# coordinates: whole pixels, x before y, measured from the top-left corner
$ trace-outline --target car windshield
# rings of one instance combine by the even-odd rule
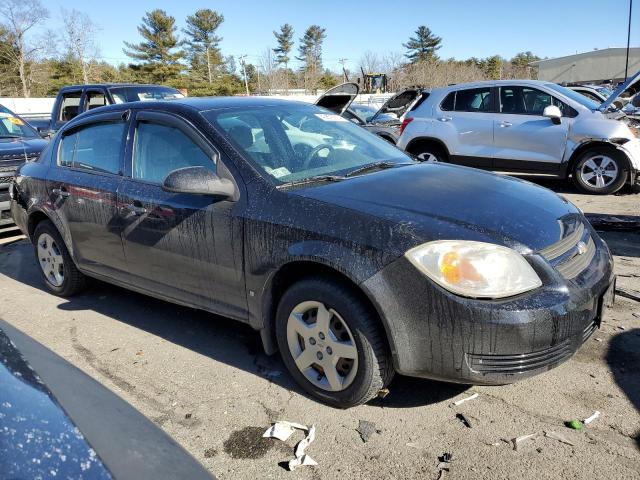
[[[39,135],[36,130],[20,118],[10,113],[6,113],[3,108],[0,112],[0,138],[39,138]]]
[[[169,87],[151,86],[140,86],[138,87],[120,87],[110,88],[109,90],[113,97],[115,103],[125,103],[139,101],[149,101],[164,100],[184,98],[184,95],[177,90]]]
[[[599,104],[580,93],[570,89],[557,84],[552,83],[548,83],[544,85],[556,91],[591,110],[598,110]]]
[[[201,114],[216,128],[225,133],[238,150],[275,185],[300,181],[316,177],[343,175],[378,162],[397,164],[414,162],[411,158],[391,144],[340,116],[316,106],[292,103],[287,105],[267,106],[205,111]]]

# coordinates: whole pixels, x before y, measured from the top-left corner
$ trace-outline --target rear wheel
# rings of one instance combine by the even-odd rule
[[[276,322],[276,334],[279,348],[284,362],[291,374],[304,389],[316,398],[331,406],[346,408],[364,403],[373,398],[386,385],[393,375],[392,364],[385,337],[376,314],[350,287],[330,280],[317,278],[304,280],[293,285],[283,296],[278,306]]]
[[[420,144],[410,150],[410,154],[411,153],[416,156],[418,160],[425,162],[447,162],[448,158],[443,148],[438,145],[434,144]]]
[[[60,296],[70,296],[81,291],[86,286],[86,278],[76,267],[59,233],[53,224],[47,219],[38,224],[34,232],[34,250],[41,274],[45,282],[46,287],[53,293]]]
[[[614,193],[623,187],[629,174],[626,162],[621,153],[613,149],[600,147],[588,150],[582,155],[576,163],[572,174],[573,180],[577,187],[588,193],[599,194],[609,194]]]

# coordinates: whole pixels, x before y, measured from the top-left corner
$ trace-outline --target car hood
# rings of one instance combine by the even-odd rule
[[[393,115],[399,120],[411,107],[421,95],[425,94],[422,88],[416,87],[409,87],[399,92],[387,100],[370,120],[371,123],[375,123],[379,116],[384,114]]]
[[[20,155],[24,155],[27,157],[32,157],[41,153],[48,143],[49,142],[41,138],[0,138],[0,159],[14,157]]]
[[[315,103],[318,106],[326,108],[335,112],[336,114],[341,115],[345,112],[359,93],[359,88],[358,84],[351,82],[346,82],[330,89],[317,99]]]
[[[301,195],[384,219],[402,227],[401,231],[410,232],[414,245],[438,239],[460,239],[484,241],[505,245],[521,252],[538,251],[559,241],[569,228],[568,223],[574,223],[581,215],[575,206],[551,191],[522,180],[469,168],[443,164],[426,163],[389,169],[350,179],[296,191]]]
[[[599,106],[598,110],[605,112],[613,103],[616,99],[626,91],[632,96],[640,91],[640,70],[636,74],[630,77],[621,85]]]

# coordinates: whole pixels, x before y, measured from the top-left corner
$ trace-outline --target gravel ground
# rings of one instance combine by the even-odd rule
[[[0,317],[47,346],[127,400],[165,430],[221,479],[240,478],[439,478],[438,457],[449,451],[453,458],[444,477],[465,479],[498,478],[546,479],[568,478],[640,478],[640,303],[620,297],[601,328],[574,358],[548,373],[513,385],[496,387],[468,387],[396,376],[387,398],[345,411],[332,409],[307,398],[291,380],[279,359],[266,357],[261,351],[258,335],[245,326],[229,320],[162,302],[99,282],[84,295],[62,300],[43,291],[30,245],[25,239],[5,237],[0,253]],[[307,451],[320,465],[287,472],[282,465],[291,458],[299,433],[286,442],[260,439],[263,431],[278,418],[317,426],[316,440]],[[640,232],[609,232],[603,234],[615,253],[618,285],[640,291]],[[566,195],[586,212],[639,216],[640,193],[603,197],[579,195],[562,182],[547,180],[539,182]],[[598,409],[603,414],[583,431],[573,431],[563,426],[565,420],[586,418]],[[365,444],[356,430],[361,419],[374,423],[376,431]],[[537,435],[514,449],[509,439],[528,434]],[[452,402],[478,392],[479,397],[454,408]],[[545,436],[544,432],[559,432],[571,445]],[[472,423],[471,429],[455,416],[462,412]]]

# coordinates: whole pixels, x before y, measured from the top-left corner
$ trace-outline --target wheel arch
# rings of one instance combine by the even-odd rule
[[[316,260],[298,259],[289,262],[281,266],[270,278],[263,294],[262,305],[263,327],[259,330],[265,352],[270,355],[276,353],[278,349],[275,334],[275,318],[278,305],[282,296],[288,288],[297,282],[309,278],[328,278],[341,283],[353,290],[356,295],[360,297],[377,317],[385,337],[390,352],[392,347],[389,328],[376,304],[351,276],[337,267]]]
[[[582,155],[591,149],[596,148],[606,148],[615,151],[620,152],[626,164],[626,166],[630,173],[634,173],[635,170],[627,154],[614,143],[602,140],[589,140],[579,145],[572,153],[567,163],[567,170],[566,168],[567,176],[572,175],[576,164]],[[635,175],[629,175],[627,181],[628,184]]]
[[[408,143],[405,149],[408,153],[417,153],[417,149],[421,147],[421,146],[434,145],[441,149],[447,157],[447,160],[450,159],[451,155],[446,145],[442,140],[432,137],[426,137],[422,136],[413,139]]]
[[[60,234],[71,257],[75,261],[73,245],[70,235],[68,231],[58,217],[52,212],[50,213],[41,208],[37,208],[30,211],[27,216],[27,232],[30,240],[33,242],[34,240],[33,236],[38,224],[45,220],[50,220]]]

